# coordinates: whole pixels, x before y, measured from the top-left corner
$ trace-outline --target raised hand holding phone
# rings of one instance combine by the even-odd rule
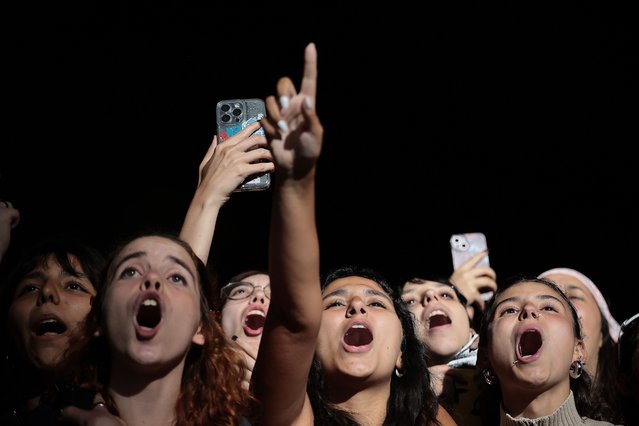
[[[454,271],[449,280],[467,299],[469,305],[477,305],[482,312],[485,306],[485,302],[492,296],[497,287],[495,271],[489,265],[488,252],[485,235],[481,233],[468,233],[466,234],[455,234],[451,237],[450,242]]]
[[[261,126],[255,129],[252,125],[258,122],[266,116],[266,111],[264,103],[261,99],[230,99],[220,101],[216,106],[216,121],[217,125],[219,142],[220,144],[249,128],[254,129],[250,136],[264,136],[264,132]],[[240,192],[265,190],[270,187],[270,173],[262,170],[265,168],[260,168],[256,173],[246,176],[244,180],[235,190]],[[251,146],[245,147],[245,153],[255,149],[259,144]],[[266,161],[261,158],[257,158],[255,162]]]
[[[249,176],[267,173],[272,171],[274,167],[270,150],[266,148],[267,142],[265,137],[256,132],[261,128],[260,123],[256,122],[248,125],[237,133],[226,140],[223,144],[218,144],[216,135],[199,166],[199,181],[185,218],[179,237],[188,242],[200,259],[207,263],[219,210],[227,202],[231,195]]]

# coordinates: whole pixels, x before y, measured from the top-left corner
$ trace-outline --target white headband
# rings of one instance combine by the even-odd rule
[[[610,312],[607,302],[598,288],[587,276],[573,269],[567,268],[553,268],[542,273],[537,277],[542,278],[552,275],[557,274],[567,275],[575,278],[584,284],[590,291],[598,305],[601,313],[606,319],[608,323],[608,327],[610,335],[613,341],[617,342],[619,336],[620,326]]]

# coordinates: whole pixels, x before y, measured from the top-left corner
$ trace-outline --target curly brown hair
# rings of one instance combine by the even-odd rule
[[[226,337],[219,323],[215,320],[209,299],[212,294],[212,281],[205,265],[196,255],[187,243],[172,235],[160,234],[145,234],[130,240],[116,249],[110,257],[102,277],[103,289],[97,296],[85,324],[84,331],[74,344],[69,345],[74,349],[66,354],[62,374],[72,378],[75,383],[83,388],[88,388],[102,395],[110,412],[116,415],[120,414],[109,392],[109,377],[110,365],[108,343],[105,336],[94,337],[97,331],[103,328],[104,321],[105,293],[115,274],[115,260],[120,252],[130,242],[143,236],[157,236],[171,240],[185,249],[197,267],[200,295],[201,331],[204,336],[204,346],[192,345],[186,358],[180,392],[175,407],[176,425],[236,425],[242,417],[248,415],[250,406],[255,400],[241,385],[244,374],[244,367],[241,357]]]

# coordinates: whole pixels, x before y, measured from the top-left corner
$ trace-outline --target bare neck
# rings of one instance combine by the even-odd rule
[[[387,413],[387,404],[390,397],[390,379],[388,382],[376,384],[372,386],[367,386],[361,389],[355,391],[341,390],[333,392],[329,392],[329,400],[335,403],[341,409],[349,412],[359,425],[366,426],[377,426],[383,424]]]
[[[109,391],[117,406],[121,417],[128,426],[157,425],[174,425],[176,421],[175,416],[175,407],[180,391],[184,366],[184,359],[178,365],[164,371],[155,371],[151,373],[142,373],[131,368],[119,368],[115,364],[111,370]]]
[[[556,411],[566,400],[570,394],[570,385],[568,380],[541,392],[539,390],[527,391],[520,388],[516,389],[502,389],[503,400],[502,403],[504,410],[513,417],[523,417],[532,419],[547,416]]]

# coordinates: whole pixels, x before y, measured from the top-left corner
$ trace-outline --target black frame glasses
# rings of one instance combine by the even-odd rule
[[[256,289],[261,289],[266,297],[270,300],[271,292],[270,283],[263,287],[259,286],[247,281],[240,281],[238,282],[233,282],[229,283],[222,288],[220,294],[221,299],[226,300],[243,300],[251,297],[255,293]]]

